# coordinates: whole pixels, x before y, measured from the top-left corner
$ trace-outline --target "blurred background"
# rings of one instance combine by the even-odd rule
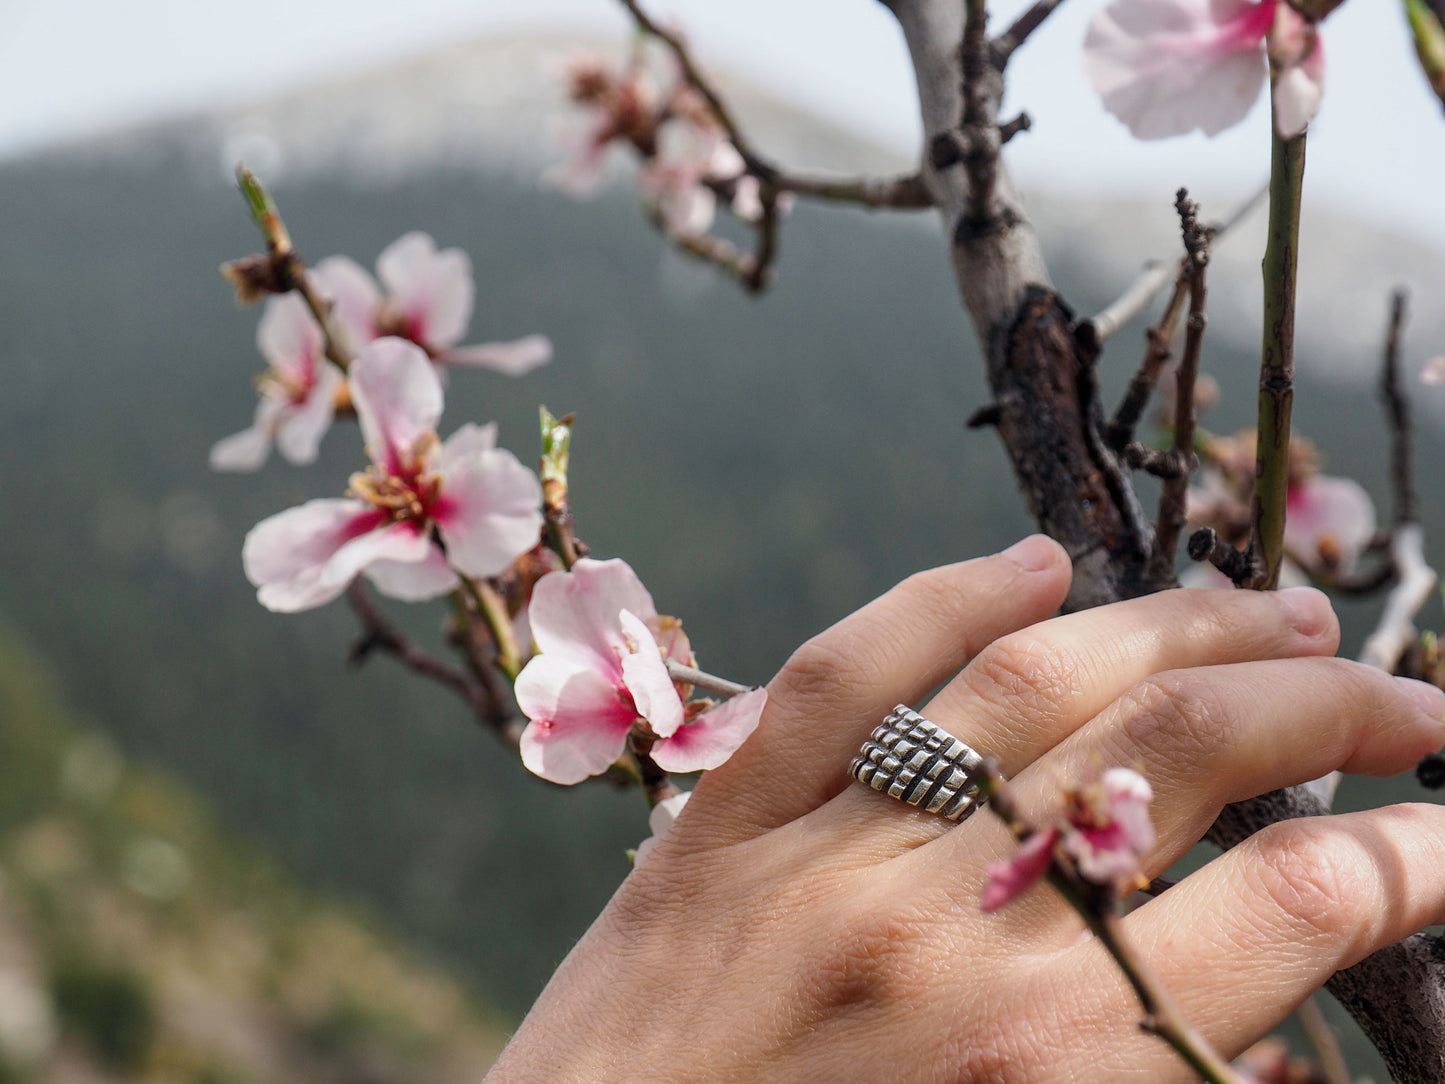
[[[799,206],[785,227],[777,287],[761,301],[667,251],[641,218],[620,164],[614,186],[585,204],[538,186],[539,173],[564,153],[548,136],[565,107],[549,62],[579,43],[620,55],[630,28],[608,0],[304,0],[247,2],[0,0],[0,873],[0,1081],[472,1081],[629,868],[624,852],[647,834],[642,801],[600,785],[561,790],[532,779],[448,698],[380,658],[355,671],[344,662],[355,628],[344,605],[290,618],[262,611],[240,571],[240,539],[257,520],[309,497],[339,494],[360,460],[355,429],[338,425],[311,469],[275,462],[253,477],[210,474],[209,445],[250,422],[256,310],[238,310],[216,267],[260,247],[230,176],[243,158],[270,184],[303,255],[350,254],[364,265],[410,228],[471,253],[478,287],[470,343],[545,331],[558,346],[555,363],[520,381],[481,372],[453,376],[443,428],[492,419],[524,462],[536,455],[536,405],[578,413],[571,487],[581,533],[598,555],[627,557],[666,612],[682,616],[706,668],[749,683],[765,681],[796,644],[916,569],[1000,548],[1029,528],[994,436],[962,427],[986,394],[934,217]],[[1412,289],[1407,369],[1444,350],[1445,125],[1415,66],[1400,13],[1356,1],[1326,25],[1329,89],[1310,143],[1301,267],[1297,426],[1321,444],[1328,471],[1359,477],[1388,511],[1383,423],[1372,397],[1391,287]],[[1079,46],[1097,0],[1070,0],[1020,54],[1008,101],[1036,123],[1009,148],[1064,296],[1083,314],[1108,303],[1147,260],[1174,252],[1173,191],[1183,183],[1218,217],[1264,182],[1269,142],[1264,108],[1227,135],[1140,145],[1101,111],[1082,78]],[[853,172],[910,169],[921,139],[907,58],[895,25],[876,2],[659,0],[655,9],[684,26],[762,148],[790,165]],[[1212,266],[1205,364],[1225,393],[1205,424],[1223,433],[1247,424],[1253,401],[1262,223],[1256,218],[1223,243]],[[1445,449],[1445,391],[1415,385],[1423,514],[1441,539],[1445,505],[1432,479]],[[1101,364],[1110,403],[1139,362],[1141,327],[1119,334]],[[1345,784],[1343,806],[1422,796],[1411,780]],[[392,608],[419,639],[435,640],[441,608]],[[1353,654],[1377,605],[1342,603]],[[1354,1068],[1387,1079],[1370,1056],[1355,1050]]]

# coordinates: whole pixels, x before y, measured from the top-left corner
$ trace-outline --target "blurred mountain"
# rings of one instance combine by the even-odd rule
[[[273,463],[255,477],[216,477],[205,469],[209,444],[249,423],[255,311],[237,310],[215,268],[260,246],[228,179],[229,160],[242,153],[270,180],[298,246],[311,258],[345,251],[363,262],[413,227],[472,254],[479,302],[469,342],[546,331],[557,343],[557,361],[523,380],[466,372],[452,378],[443,433],[467,420],[498,420],[503,442],[527,460],[536,452],[536,404],[579,413],[572,484],[582,534],[600,556],[625,555],[665,611],[682,616],[707,667],[740,680],[764,681],[797,643],[916,569],[999,548],[1029,528],[994,436],[962,426],[987,395],[935,220],[801,206],[786,225],[778,287],[761,302],[663,249],[622,186],[582,204],[536,186],[555,96],[539,71],[558,42],[483,42],[223,116],[189,118],[0,167],[0,509],[0,605],[57,664],[68,696],[127,752],[175,771],[213,800],[227,829],[270,847],[308,883],[359,899],[519,1013],[628,869],[623,851],[647,834],[641,800],[600,785],[560,790],[537,781],[468,723],[460,706],[380,659],[348,674],[343,660],[355,629],[342,605],[290,618],[261,611],[239,570],[240,539],[253,522],[308,497],[340,494],[360,459],[355,429],[337,426],[313,469]],[[1321,439],[1330,468],[1386,493],[1382,423],[1365,387],[1374,378],[1389,287],[1414,281],[1419,302],[1408,342],[1412,361],[1438,351],[1444,315],[1430,292],[1445,270],[1441,254],[1338,221],[1308,218],[1301,300],[1299,426]],[[1060,290],[1083,313],[1107,304],[1146,259],[1174,251],[1169,192],[1149,206],[1035,201]],[[1259,223],[1223,244],[1212,271],[1206,362],[1226,391],[1209,424],[1223,432],[1245,423],[1254,402]],[[743,93],[740,110],[770,151],[801,166],[880,169],[902,165],[778,103]],[[1136,326],[1112,342],[1100,371],[1112,400],[1136,366],[1143,342]],[[436,641],[440,609],[396,610],[420,638]],[[1421,464],[1445,453],[1440,427],[1428,420],[1419,433]],[[1372,604],[1345,603],[1351,645],[1358,643]],[[1428,523],[1445,524],[1439,491],[1422,493]]]
[[[0,624],[0,1050],[0,1082],[66,1084],[118,1079],[156,1084],[325,1084],[474,1081],[498,1050],[503,1032],[456,983],[378,935],[370,924],[299,889],[269,860],[224,838],[204,805],[186,788],[123,757],[106,731],[77,720],[60,699],[47,668],[12,629]]]

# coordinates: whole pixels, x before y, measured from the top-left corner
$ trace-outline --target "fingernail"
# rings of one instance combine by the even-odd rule
[[[1420,709],[1428,715],[1438,720],[1445,720],[1445,692],[1431,683],[1407,677],[1397,677],[1396,681],[1401,690],[1415,702]]]
[[[1005,557],[1026,571],[1040,571],[1056,563],[1058,551],[1057,544],[1044,535],[1036,534],[1025,538],[1002,552],[1001,556]]]
[[[1333,625],[1332,608],[1328,598],[1323,592],[1311,587],[1295,587],[1274,592],[1276,601],[1284,610],[1294,628],[1303,635],[1313,637],[1322,634]]]

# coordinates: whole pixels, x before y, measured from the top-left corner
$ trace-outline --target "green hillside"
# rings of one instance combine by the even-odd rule
[[[9,625],[0,624],[0,1081],[57,1084],[102,1079],[177,1084],[475,1081],[496,1052],[503,1032],[455,982],[377,934],[371,924],[299,888],[272,861],[229,840],[190,789],[123,757],[106,732],[76,719],[62,703],[48,671]]]
[[[338,425],[311,470],[273,463],[257,477],[215,477],[205,469],[209,444],[250,420],[255,312],[235,309],[216,265],[258,247],[249,221],[220,169],[199,175],[185,152],[157,141],[126,159],[53,156],[0,169],[0,509],[0,603],[55,662],[67,696],[130,754],[164,765],[212,800],[224,830],[264,844],[309,884],[356,898],[464,970],[507,1011],[519,1013],[627,870],[624,850],[647,834],[640,800],[597,785],[562,791],[533,779],[469,724],[461,707],[378,659],[353,674],[343,664],[353,627],[344,606],[289,618],[263,612],[239,571],[240,538],[259,518],[311,496],[338,495],[360,459],[355,430]],[[520,382],[481,372],[454,375],[442,435],[465,420],[499,420],[503,443],[531,458],[537,403],[579,412],[572,485],[582,533],[598,554],[627,556],[665,610],[682,616],[707,667],[747,682],[766,679],[799,641],[917,568],[999,548],[1028,528],[994,437],[962,426],[985,394],[935,223],[800,208],[786,230],[779,287],[761,302],[666,254],[621,194],[583,205],[504,177],[457,172],[419,175],[393,187],[320,181],[277,187],[277,199],[305,256],[347,252],[368,264],[385,244],[412,227],[470,251],[478,274],[478,308],[470,341],[547,331],[557,342],[556,363]],[[1357,392],[1324,394],[1306,378],[1296,407],[1302,426],[1321,436],[1332,467],[1378,485],[1384,476],[1374,410]],[[1205,361],[1236,394],[1214,425],[1232,429],[1250,405],[1249,347],[1257,332],[1212,323]],[[1091,270],[1088,252],[1055,252],[1063,291],[1081,310],[1108,300],[1121,284]],[[1137,361],[1136,336],[1105,359],[1105,384],[1120,389]],[[436,638],[440,609],[398,610],[421,638]],[[1438,461],[1442,437],[1428,427],[1420,461]],[[1426,515],[1442,525],[1440,491],[1425,487]]]

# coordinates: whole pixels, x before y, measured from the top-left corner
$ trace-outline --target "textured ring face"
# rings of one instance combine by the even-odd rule
[[[849,766],[850,775],[876,790],[956,822],[970,814],[977,806],[977,776],[983,757],[964,743],[905,705],[898,705],[873,732]]]

